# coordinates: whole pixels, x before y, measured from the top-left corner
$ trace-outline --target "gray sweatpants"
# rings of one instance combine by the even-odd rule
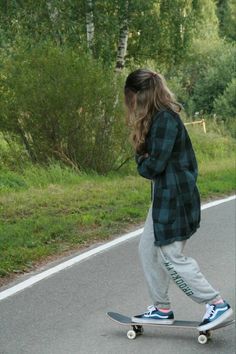
[[[208,282],[200,271],[198,263],[193,259],[182,254],[186,241],[177,241],[169,245],[158,247],[154,245],[154,235],[152,215],[152,206],[151,206],[146,220],[143,233],[141,237],[139,248],[139,252],[150,295],[154,305],[158,308],[170,308],[170,301],[168,295],[168,289],[171,278],[183,292],[193,300],[198,303],[210,303],[220,298],[219,292],[214,289]]]

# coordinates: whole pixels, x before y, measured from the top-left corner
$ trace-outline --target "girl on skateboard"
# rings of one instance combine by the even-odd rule
[[[200,224],[200,196],[196,185],[198,170],[195,154],[187,131],[179,115],[181,105],[175,99],[161,74],[147,69],[140,69],[133,72],[127,77],[125,85],[125,101],[128,113],[128,123],[132,129],[132,140],[136,155],[137,170],[141,176],[152,181],[152,204],[149,210],[140,242],[139,251],[142,265],[153,305],[148,307],[147,311],[142,314],[132,317],[132,321],[140,323],[156,323],[171,324],[175,321],[168,294],[170,279],[174,281],[185,294],[197,303],[206,304],[206,312],[198,328],[202,332],[218,325],[232,315],[233,311],[227,302],[223,300],[218,291],[213,288],[201,273],[197,262],[193,259],[182,254],[187,241],[197,230]]]

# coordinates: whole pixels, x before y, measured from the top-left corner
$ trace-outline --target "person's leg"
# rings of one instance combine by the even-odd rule
[[[159,247],[158,250],[158,254],[164,268],[168,273],[169,275],[184,293],[196,302],[206,304],[207,309],[202,321],[199,325],[198,329],[202,331],[208,330],[218,325],[231,316],[233,312],[229,304],[222,299],[218,291],[213,288],[202,274],[196,261],[189,257],[184,256],[182,252],[186,242],[175,242],[167,246]]]
[[[154,235],[152,215],[152,207],[150,207],[148,215],[144,226],[144,230],[141,237],[139,247],[139,253],[144,273],[145,278],[147,283],[150,296],[155,307],[164,309],[165,308],[170,308],[170,301],[168,295],[168,291],[170,279],[166,271],[162,267],[158,259],[158,255],[157,248],[154,244]]]
[[[196,302],[199,303],[207,303],[216,301],[221,299],[219,292],[212,287],[200,271],[199,267],[197,263],[193,258],[185,256],[183,253],[183,251],[186,241],[178,241],[166,246],[157,247],[158,251],[158,255],[163,267],[181,290],[188,296]]]
[[[148,307],[147,311],[139,315],[133,316],[132,319],[133,322],[144,323],[153,323],[172,324],[174,321],[174,315],[170,308],[170,301],[168,295],[168,291],[170,279],[166,271],[162,267],[161,263],[158,261],[158,257],[157,248],[154,244],[154,235],[152,215],[152,207],[151,207],[148,214],[145,224],[143,234],[142,234],[139,246],[139,252],[142,265],[149,292],[153,303],[153,305]]]

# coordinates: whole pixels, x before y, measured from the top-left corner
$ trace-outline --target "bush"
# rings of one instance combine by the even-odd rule
[[[9,131],[20,136],[30,157],[34,162],[47,163],[52,159],[60,160],[76,169],[94,170],[100,173],[105,173],[115,167],[127,152],[126,141],[127,135],[123,117],[123,109],[120,79],[109,69],[104,69],[98,60],[94,60],[86,54],[75,51],[69,48],[60,48],[48,42],[31,49],[21,49],[5,61],[4,67],[0,79],[0,130]]]
[[[215,100],[214,105],[214,111],[216,114],[217,120],[221,119],[222,120],[223,120],[226,125],[226,126],[231,133],[232,136],[236,138],[236,125],[235,121],[236,115],[236,79],[233,79],[227,87],[222,95],[221,95]]]
[[[228,85],[225,90],[224,93],[217,98],[216,99],[214,103],[214,112],[220,117],[224,119],[228,117],[236,117],[236,78],[234,78]]]
[[[0,170],[7,168],[7,169],[14,170],[18,170],[18,171],[22,170],[30,164],[31,164],[31,162],[28,155],[26,150],[17,137],[14,136],[9,134],[4,134],[4,137],[0,132]]]
[[[217,97],[223,93],[232,78],[234,71],[235,64],[236,58],[236,50],[231,52],[229,51],[221,54],[218,61],[215,66],[210,67],[206,72],[202,78],[197,83],[195,87],[194,94],[194,98],[193,98],[198,109],[204,110],[204,113],[211,113],[213,110],[214,101]]]
[[[235,69],[236,51],[236,47],[223,41],[218,39],[211,42],[202,40],[195,41],[193,47],[189,52],[183,65],[178,74],[178,79],[187,94],[181,93],[187,111],[189,115],[193,115],[197,111],[206,114],[211,114],[213,111],[214,102],[217,97],[222,94],[232,79]]]

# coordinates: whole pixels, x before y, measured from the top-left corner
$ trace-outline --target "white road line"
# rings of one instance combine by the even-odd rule
[[[5,299],[31,286],[44,279],[48,278],[48,277],[74,265],[92,256],[102,252],[108,249],[128,240],[136,237],[142,233],[143,227],[135,231],[124,235],[112,241],[106,243],[91,250],[90,250],[72,258],[36,275],[32,276],[28,279],[5,290],[0,293],[0,300]],[[236,195],[222,199],[210,202],[201,206],[201,210],[204,210],[232,200],[236,199]]]
[[[235,195],[222,199],[210,202],[201,206],[201,210],[203,210],[207,209],[211,207],[213,207],[226,202],[231,201],[235,199],[236,199],[236,195]]]

